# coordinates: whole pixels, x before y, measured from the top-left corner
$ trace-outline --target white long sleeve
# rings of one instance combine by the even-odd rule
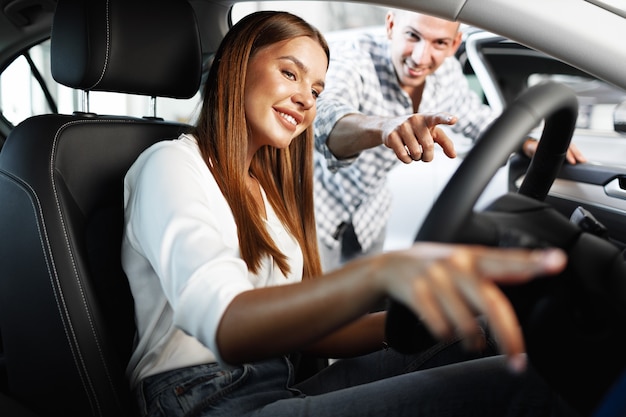
[[[184,366],[220,361],[215,338],[222,315],[234,297],[244,291],[259,287],[292,283],[301,280],[302,256],[300,248],[278,220],[266,199],[267,227],[278,246],[290,259],[293,273],[286,278],[269,257],[264,260],[260,273],[251,275],[240,255],[236,226],[229,206],[201,156],[194,138],[183,134],[178,140],[168,140],[157,143],[142,153],[127,173],[124,185],[125,228],[122,249],[122,261],[135,302],[137,329],[137,345],[128,367],[131,384],[149,375]]]

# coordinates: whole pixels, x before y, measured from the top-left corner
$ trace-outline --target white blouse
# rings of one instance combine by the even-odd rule
[[[124,185],[125,226],[122,247],[122,264],[129,281],[135,303],[137,332],[136,346],[127,369],[132,388],[144,377],[176,368],[217,361],[227,366],[221,359],[216,344],[216,332],[224,312],[234,297],[243,292],[254,288],[299,282],[302,277],[303,261],[302,250],[277,217],[263,192],[267,216],[266,225],[277,246],[290,259],[291,273],[286,278],[270,257],[266,257],[258,274],[252,275],[240,255],[236,225],[229,206],[201,155],[194,136],[183,135],[177,140],[166,140],[153,145],[141,154],[126,174]]]

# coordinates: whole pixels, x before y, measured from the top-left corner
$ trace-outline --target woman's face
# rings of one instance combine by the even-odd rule
[[[293,138],[300,134],[312,123],[316,113],[316,99],[323,89],[327,66],[327,57],[321,46],[314,40],[308,37],[302,36],[276,43],[260,49],[250,58],[245,88],[245,112],[250,132],[250,149],[253,153],[260,147],[266,145],[282,148],[288,147]]]

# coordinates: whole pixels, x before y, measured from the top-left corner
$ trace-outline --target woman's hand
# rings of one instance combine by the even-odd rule
[[[419,243],[407,250],[390,254],[388,274],[381,276],[381,282],[390,297],[407,306],[418,316],[437,338],[446,338],[455,334],[463,338],[469,347],[478,348],[485,342],[475,318],[478,314],[486,317],[502,351],[508,355],[513,369],[522,369],[525,365],[525,348],[521,328],[512,306],[496,284],[519,284],[530,280],[537,276],[556,274],[566,266],[566,255],[559,249],[537,250],[503,249],[474,246],[450,245],[430,243]]]

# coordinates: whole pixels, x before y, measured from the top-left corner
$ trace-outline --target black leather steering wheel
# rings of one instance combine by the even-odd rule
[[[532,161],[519,193],[540,200],[545,198],[563,162],[572,137],[578,112],[578,104],[577,97],[571,89],[561,84],[551,82],[531,87],[508,107],[475,144],[435,202],[417,235],[415,241],[453,242],[464,221],[471,215],[474,205],[499,168],[504,165],[511,154],[521,147],[530,131],[537,126],[545,119],[545,125],[538,149]]]
[[[512,302],[523,328],[528,355],[535,368],[583,415],[591,413],[612,383],[626,367],[626,336],[626,267],[620,250],[607,240],[583,231],[552,207],[543,202],[562,165],[574,131],[578,108],[577,98],[572,90],[564,85],[551,82],[529,88],[509,106],[476,143],[435,202],[414,241],[456,242],[511,247],[530,247],[557,246],[565,250],[569,257],[567,269],[557,276],[535,280],[527,284],[502,288]],[[543,119],[545,124],[538,148],[518,193],[509,193],[499,198],[483,212],[473,212],[476,202],[491,179],[512,153],[519,148],[531,130],[540,124]],[[388,309],[386,332],[388,345],[401,352],[414,354],[436,342],[426,328],[408,308],[392,300]]]

